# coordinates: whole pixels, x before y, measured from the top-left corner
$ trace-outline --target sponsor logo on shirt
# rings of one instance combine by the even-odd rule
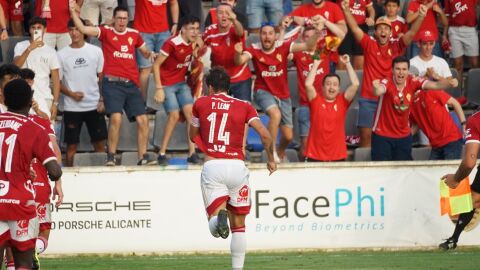
[[[9,182],[4,180],[0,180],[0,196],[3,196],[7,194],[9,190]]]
[[[113,56],[114,58],[129,59],[134,59],[134,55],[132,53],[128,53],[128,45],[121,45],[120,50],[122,51],[114,51]]]
[[[362,10],[361,8],[361,4],[359,3],[354,3],[353,7],[350,8],[350,10],[352,14],[352,15],[365,16],[365,10]]]
[[[455,11],[452,15],[452,18],[454,18],[461,13],[468,10],[467,4],[462,5],[462,3],[460,2],[456,2],[458,3],[455,3],[454,7]]]
[[[17,223],[18,230],[17,228],[16,232],[16,236],[19,237],[23,237],[27,235],[28,235],[28,230],[29,220],[18,220]]]
[[[46,218],[46,212],[47,214],[46,206],[47,208],[46,204],[39,204],[37,207],[37,215],[40,221],[41,220],[45,220]]]
[[[465,140],[471,137],[472,136],[471,132],[471,128],[469,128],[465,130],[464,134],[464,138]]]
[[[176,68],[179,69],[183,69],[181,68],[188,67],[190,65],[191,61],[191,55],[187,55],[185,58],[184,63],[181,63],[177,64]]]
[[[262,71],[262,77],[278,77],[282,75],[283,75],[283,69],[279,71],[276,71],[276,66],[269,66],[269,71]]]
[[[239,197],[237,199],[237,203],[248,202],[248,200],[249,190],[247,185],[244,185],[239,191]]]

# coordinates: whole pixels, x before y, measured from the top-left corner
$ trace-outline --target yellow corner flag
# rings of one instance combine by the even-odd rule
[[[441,215],[448,214],[451,216],[457,215],[463,213],[469,212],[473,210],[473,205],[470,186],[469,178],[467,177],[461,181],[458,186],[454,189],[449,188],[442,179],[440,182],[440,201]]]

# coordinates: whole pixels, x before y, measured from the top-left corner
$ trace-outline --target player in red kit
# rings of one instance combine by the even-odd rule
[[[37,158],[46,168],[51,180],[56,181],[61,177],[62,171],[56,160],[48,135],[42,127],[27,118],[32,102],[32,92],[30,87],[24,80],[16,79],[7,84],[4,90],[5,103],[9,111],[0,115],[0,142],[2,146],[0,165],[0,218],[0,255],[8,244],[12,249],[17,269],[30,269],[32,265],[32,260],[38,229],[38,220],[35,209],[33,184],[30,178],[30,164],[32,159]]]
[[[277,162],[285,158],[285,150],[293,138],[292,102],[291,102],[287,79],[287,69],[288,55],[295,52],[304,51],[315,46],[317,40],[324,26],[318,16],[315,25],[316,29],[315,34],[308,39],[306,43],[297,43],[281,41],[277,39],[274,26],[266,24],[260,29],[260,43],[254,44],[244,51],[241,43],[236,44],[235,64],[242,65],[246,63],[251,59],[255,68],[256,78],[254,85],[255,95],[255,101],[270,118],[268,129],[274,141],[276,141],[279,125],[282,135],[279,146],[275,154]],[[293,19],[290,17],[285,17],[282,21],[280,27],[288,27]]]
[[[194,103],[192,123],[190,131],[190,139],[196,142],[206,155],[206,159],[201,174],[201,186],[211,234],[215,237],[227,238],[230,230],[228,223],[229,219],[232,236],[230,248],[232,257],[232,269],[243,269],[246,248],[245,225],[245,219],[250,210],[251,204],[249,179],[249,172],[244,163],[244,156],[242,150],[245,124],[249,124],[260,136],[268,157],[267,167],[271,175],[276,169],[273,154],[273,143],[270,135],[259,119],[256,111],[249,103],[232,97],[227,94],[230,84],[230,79],[224,69],[219,67],[213,67],[206,78],[209,95],[200,98]]]

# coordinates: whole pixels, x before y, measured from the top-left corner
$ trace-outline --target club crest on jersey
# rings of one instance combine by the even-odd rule
[[[282,62],[282,55],[278,54],[277,53],[276,58],[278,61]]]
[[[406,96],[406,98],[410,103],[411,99],[411,95],[409,92]]]
[[[334,107],[334,111],[337,112],[337,104],[335,104]]]
[[[396,25],[395,27],[395,31],[398,32],[399,30],[399,25]]]
[[[226,41],[227,46],[230,46],[230,37],[228,37],[227,36]]]
[[[389,50],[387,52],[389,56],[392,56],[391,49],[387,49]]]
[[[133,43],[133,38],[131,37],[128,38],[128,42],[130,45],[130,47]]]

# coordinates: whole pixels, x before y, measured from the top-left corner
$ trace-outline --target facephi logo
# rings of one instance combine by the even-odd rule
[[[4,180],[0,180],[0,196],[3,196],[7,194],[9,190],[9,182]]]
[[[245,185],[238,191],[239,197],[238,196],[237,201],[238,203],[247,202],[248,200],[249,193],[249,189],[247,185]]]
[[[46,214],[46,205],[38,205],[37,208],[37,215],[38,215],[40,219],[45,218]]]
[[[19,220],[17,221],[17,225],[20,229],[24,229],[28,228],[29,220]]]

